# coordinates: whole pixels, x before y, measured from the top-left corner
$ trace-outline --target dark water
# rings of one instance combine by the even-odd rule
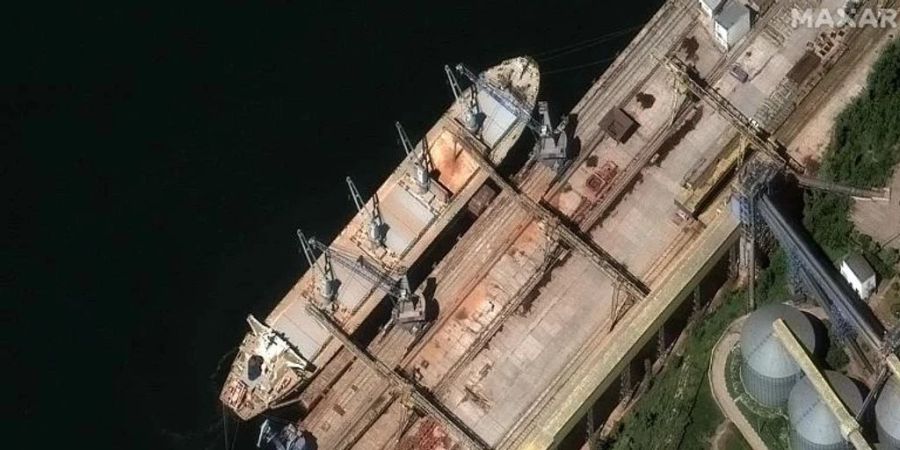
[[[70,8],[38,6],[15,23],[11,66],[0,75],[4,104],[3,142],[11,159],[4,169],[5,179],[23,178],[26,183],[6,191],[8,275],[4,277],[4,316],[12,335],[8,369],[18,381],[12,385],[14,426],[46,447],[55,439],[78,448],[224,448],[220,411],[216,398],[222,374],[216,364],[241,340],[248,312],[264,317],[305,268],[296,252],[294,230],[299,224],[314,235],[330,239],[353,213],[342,178],[352,174],[362,191],[371,191],[403,157],[395,143],[392,122],[399,118],[416,137],[441,114],[451,98],[443,77],[442,64],[464,61],[477,70],[519,54],[538,54],[644,23],[662,0],[643,0],[614,4],[592,1],[556,2],[232,2],[210,6]],[[552,101],[556,114],[570,109],[606,63],[566,70],[610,58],[628,42],[633,33],[546,61],[541,98]],[[256,431],[245,424],[237,442],[241,449]]]

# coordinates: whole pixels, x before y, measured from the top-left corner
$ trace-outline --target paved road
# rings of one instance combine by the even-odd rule
[[[744,416],[728,392],[725,375],[727,358],[731,350],[739,341],[740,337],[738,331],[743,320],[741,319],[732,324],[719,340],[713,350],[711,358],[712,358],[708,374],[713,396],[720,409],[726,418],[735,425],[753,450],[768,450],[768,448],[751,425]]]

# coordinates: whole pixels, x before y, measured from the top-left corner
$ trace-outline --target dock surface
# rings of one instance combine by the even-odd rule
[[[333,341],[319,324],[300,323],[295,309],[277,309],[269,319],[297,339],[324,343],[316,355],[317,373],[299,394],[305,414],[301,424],[325,449],[423,449],[456,448],[539,449],[559,447],[615,385],[629,386],[635,361],[648,363],[654,337],[663,348],[671,337],[657,331],[682,319],[686,299],[709,301],[700,285],[736,246],[741,230],[729,207],[731,182],[747,144],[734,120],[735,114],[750,118],[771,134],[790,117],[795,106],[840,55],[835,46],[816,47],[821,31],[787,27],[790,5],[820,4],[812,0],[775,3],[759,13],[753,30],[727,51],[714,38],[710,22],[693,0],[667,0],[572,110],[573,137],[581,151],[562,173],[533,162],[511,177],[497,173],[487,142],[503,136],[474,136],[455,118],[426,135],[440,172],[440,183],[453,195],[422,198],[402,175],[388,182],[393,189],[378,193],[390,222],[398,223],[384,253],[366,252],[359,222],[334,245],[350,245],[389,268],[415,265],[446,225],[465,213],[471,198],[479,197],[478,211],[441,257],[428,267],[414,293],[433,302],[436,313],[425,328],[386,327],[365,341],[353,334],[378,304],[380,294],[364,284],[347,286],[351,296],[333,318],[347,338]],[[670,56],[686,62],[709,90],[729,104],[730,112],[690,94],[663,60]],[[618,136],[605,125],[610,114],[638,124],[629,136]],[[429,414],[397,385],[414,386],[441,414]],[[820,67],[808,67],[809,51],[819,51]],[[308,295],[312,285],[307,279],[291,295]],[[373,368],[369,356],[392,371],[390,377]],[[748,74],[743,81],[732,74],[734,66]],[[461,430],[476,438],[457,440]],[[667,350],[660,348],[657,357],[665,359]]]

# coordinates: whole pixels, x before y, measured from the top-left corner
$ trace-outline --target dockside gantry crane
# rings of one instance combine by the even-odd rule
[[[366,208],[366,203],[362,198],[352,179],[348,176],[346,180],[350,193],[352,199],[358,211],[364,215],[368,222],[368,237],[373,246],[378,247],[385,247],[386,231],[386,225],[381,215],[379,205],[377,194],[373,195],[372,200],[371,208]]]
[[[534,132],[536,140],[532,157],[558,170],[565,166],[570,160],[568,141],[565,131],[568,124],[568,116],[564,116],[556,127],[553,127],[549,114],[549,107],[547,102],[538,102],[538,111],[541,116],[541,122],[535,119],[531,109],[524,105],[512,95],[500,88],[493,85],[482,77],[475,74],[463,64],[459,63],[456,67],[457,71],[470,80],[475,87],[491,96],[497,102],[525,122],[526,126]]]
[[[770,134],[754,123],[717,91],[710,89],[698,82],[691,67],[673,55],[669,55],[664,58],[663,63],[691,93],[711,106],[757,148],[767,153],[774,161],[783,165],[793,172],[802,174],[804,170],[801,164],[789,156],[781,145],[771,138]]]
[[[421,150],[417,152],[409,139],[407,134],[399,121],[395,122],[395,124],[399,137],[400,142],[407,155],[412,161],[414,166],[412,176],[420,190],[422,194],[429,190],[433,167],[432,163],[425,139],[423,137]]]

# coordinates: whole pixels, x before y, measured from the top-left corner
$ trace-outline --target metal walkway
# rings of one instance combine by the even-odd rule
[[[884,332],[884,327],[867,306],[863,304],[843,281],[827,257],[806,238],[796,225],[791,222],[767,194],[763,194],[758,201],[758,208],[760,215],[769,227],[796,267],[792,267],[809,291],[821,301],[823,307],[835,321],[846,320],[866,341],[873,350],[881,349]],[[835,313],[840,317],[832,317]]]
[[[879,200],[890,201],[891,191],[890,187],[878,189],[869,189],[857,188],[823,180],[804,176],[797,176],[798,182],[801,186],[810,189],[819,190],[847,195],[857,199],[870,200]]]

